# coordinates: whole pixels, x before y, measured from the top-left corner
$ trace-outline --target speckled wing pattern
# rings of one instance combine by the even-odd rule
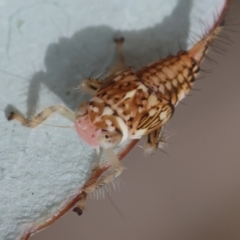
[[[132,68],[128,68],[107,78],[90,102],[88,112],[91,122],[101,129],[120,132],[129,138],[138,138],[162,127],[171,117],[174,111],[174,106],[189,92],[199,70],[198,66],[194,59],[189,56],[187,52],[181,51],[176,56],[172,56],[154,63],[135,72]]]
[[[168,102],[160,98],[159,101],[153,90],[145,85],[141,79],[137,77],[136,73],[130,68],[113,75],[107,83],[103,83],[103,85],[97,92],[90,102],[88,112],[91,122],[99,128],[111,131],[118,131],[131,138],[138,138],[158,128],[162,125],[171,117],[173,108],[168,103]],[[125,134],[124,130],[129,132]]]
[[[163,98],[174,106],[176,106],[178,102],[182,100],[190,90],[195,80],[195,76],[199,71],[199,67],[196,61],[192,57],[187,54],[189,53],[185,51],[181,51],[175,56],[169,56],[165,59],[160,60],[140,69],[137,73],[138,78],[142,79],[145,85],[152,89],[158,98]]]

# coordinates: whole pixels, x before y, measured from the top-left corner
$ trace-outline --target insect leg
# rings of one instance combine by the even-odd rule
[[[93,184],[90,185],[84,189],[84,192],[89,193],[90,193],[96,190],[97,189],[102,187],[112,181],[121,174],[124,168],[123,167],[118,158],[114,152],[111,148],[107,149],[103,149],[103,151],[104,153],[107,158],[107,164],[104,164],[104,168],[106,165],[110,167],[111,173],[109,174],[107,174]],[[101,170],[101,165],[100,168]]]
[[[87,114],[88,102],[84,102],[82,103],[78,106],[78,107],[75,112],[75,118],[78,119],[80,117],[85,116],[83,115]]]
[[[80,214],[81,216],[85,205],[85,204],[87,196],[88,195],[84,192],[82,192],[80,198],[80,199],[77,205],[73,210],[75,212],[80,216]]]
[[[122,47],[124,40],[124,38],[117,38],[119,39],[114,39],[114,40],[116,44],[116,48],[118,56],[118,61],[109,71],[106,75],[105,79],[109,79],[107,77],[113,74],[118,71],[123,70],[125,66],[124,55],[123,57]],[[101,87],[102,83],[100,80],[92,78],[87,78],[83,80],[82,80],[78,86],[78,89],[82,91],[91,95],[94,95],[99,88]]]
[[[118,56],[118,60],[116,64],[110,69],[106,75],[106,77],[107,77],[115,73],[115,72],[123,70],[126,66],[122,48],[123,48],[124,38],[122,37],[120,38],[115,38],[114,41],[116,45],[116,51]]]
[[[20,114],[13,112],[11,112],[8,118],[8,120],[16,120],[20,122],[25,126],[32,128],[34,128],[36,127],[48,118],[54,113],[56,112],[66,118],[73,122],[75,121],[75,116],[74,112],[73,112],[65,107],[64,107],[60,105],[56,105],[47,108],[42,111],[41,112],[30,119],[25,118],[25,117]]]
[[[77,205],[73,210],[75,212],[79,215],[81,215],[84,208],[84,206],[87,194],[89,194],[102,187],[111,182],[122,173],[123,169],[124,169],[121,164],[118,158],[114,152],[111,148],[102,150],[107,158],[107,163],[102,166],[97,167],[94,171],[93,169],[93,175],[83,188],[82,191],[81,199]],[[105,172],[109,167],[111,172],[112,173],[107,172],[104,176],[100,175]],[[98,177],[93,177],[96,176]]]
[[[82,80],[78,86],[78,89],[82,91],[83,92],[87,93],[91,95],[94,95],[96,92],[101,86],[102,82],[97,79],[88,78],[83,80]]]
[[[152,132],[147,135],[147,141],[143,148],[144,148],[144,150],[146,154],[146,155],[150,155],[154,153],[154,152],[158,147],[159,142],[160,142],[163,137],[162,135],[163,133],[163,127],[160,128]]]

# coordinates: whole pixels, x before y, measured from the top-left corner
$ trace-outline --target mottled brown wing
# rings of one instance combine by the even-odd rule
[[[111,75],[104,79],[102,84],[98,91],[99,92],[101,92],[101,90],[106,89],[112,86],[117,86],[116,83],[117,82],[121,82],[120,84],[125,82],[125,83],[133,81],[137,78],[136,77],[135,73],[132,68],[129,67],[121,71],[119,71]]]
[[[137,132],[142,133],[144,132],[144,135],[152,132],[157,129],[161,128],[172,116],[174,111],[174,109],[173,105],[169,104],[163,104],[159,103],[159,104],[150,108],[141,118],[138,124],[137,128]]]
[[[144,67],[136,73],[139,78],[143,81],[145,85],[153,89],[158,98],[162,98],[169,102],[175,106],[188,94],[194,84],[195,78],[199,71],[199,67],[196,61],[184,51],[180,51],[176,56],[169,56],[168,58],[159,60],[158,62],[155,62],[146,67]]]
[[[145,96],[143,93],[143,97],[147,98],[148,94],[148,91],[146,87],[142,85],[141,81],[137,77],[135,73],[130,67],[122,71],[108,77],[104,82],[100,89],[96,92],[95,96],[91,99],[89,103],[88,114],[92,123],[98,127],[105,130],[114,131],[114,130],[122,132],[123,127],[119,125],[119,121],[115,119],[119,118],[123,120],[129,129],[133,119],[136,117],[137,113],[138,102],[135,97],[138,87],[141,85],[146,91]]]

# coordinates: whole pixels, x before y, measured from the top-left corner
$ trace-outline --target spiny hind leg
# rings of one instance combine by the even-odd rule
[[[23,124],[23,125],[31,128],[35,128],[36,127],[48,118],[55,112],[59,114],[73,122],[75,121],[75,116],[74,112],[73,112],[65,107],[64,107],[60,105],[54,105],[56,106],[52,106],[45,109],[38,114],[34,116],[30,119],[25,118],[25,117],[18,113],[12,112],[10,114],[8,118],[8,120],[16,120]]]
[[[99,177],[101,178],[89,180],[93,182],[93,184],[87,186],[84,190],[84,192],[89,193],[91,193],[96,190],[100,188],[113,181],[116,177],[120,176],[123,170],[124,169],[117,156],[111,148],[107,148],[109,149],[103,149],[104,154],[107,159],[103,164],[99,166],[99,169],[105,169],[109,168],[110,173],[106,172],[106,175],[102,175]]]
[[[118,158],[112,149],[103,149],[104,153],[107,158],[107,160],[103,165],[98,167],[93,170],[92,176],[88,182],[86,183],[82,189],[81,198],[79,202],[75,208],[72,210],[75,212],[79,215],[81,215],[85,204],[87,195],[104,186],[111,182],[122,173],[123,169],[123,168]],[[109,174],[108,171],[112,171]]]

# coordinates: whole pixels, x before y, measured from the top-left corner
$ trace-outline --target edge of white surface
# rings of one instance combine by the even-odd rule
[[[87,96],[76,93],[73,88],[81,78],[89,76],[94,69],[94,75],[102,73],[111,64],[114,51],[112,40],[113,36],[120,34],[126,38],[124,49],[128,65],[138,67],[156,59],[178,50],[179,44],[184,48],[188,48],[193,40],[188,34],[189,29],[193,28],[196,35],[201,35],[204,27],[199,19],[204,12],[213,21],[214,17],[211,9],[199,6],[208,2],[195,3],[193,11],[185,7],[184,14],[178,12],[177,1],[172,0],[170,5],[176,6],[173,11],[167,6],[161,8],[162,14],[157,15],[158,11],[157,5],[162,1],[154,1],[150,7],[147,1],[142,1],[145,7],[140,4],[136,5],[128,1],[130,7],[121,12],[122,1],[115,1],[112,5],[106,0],[107,8],[102,4],[99,9],[90,2],[83,4],[80,8],[75,5],[70,5],[62,0],[56,4],[44,5],[42,0],[33,5],[16,1],[14,7],[6,1],[1,1],[2,7],[1,11],[5,17],[1,25],[2,31],[6,35],[0,40],[1,46],[0,51],[4,57],[0,65],[0,75],[2,83],[0,93],[0,104],[3,109],[10,104],[25,113],[28,106],[40,105],[42,109],[50,105],[62,103],[69,107],[73,108]],[[0,239],[14,239],[16,235],[30,227],[33,221],[44,221],[47,216],[59,211],[84,183],[89,175],[95,153],[77,137],[74,129],[63,129],[41,126],[34,130],[24,128],[15,122],[8,123],[2,114],[0,120],[1,133],[3,137],[0,141],[1,154],[0,183],[1,200]],[[72,124],[58,116],[54,116],[46,123],[65,126]],[[70,14],[77,18],[69,24]],[[184,1],[182,8],[193,1]],[[96,16],[100,11],[102,15],[95,19],[90,16]],[[17,225],[13,226],[12,218],[16,220]],[[167,41],[167,48],[159,48],[159,46],[166,46]],[[181,21],[174,23],[181,16]],[[138,19],[139,14],[145,18]],[[36,97],[38,90],[40,98]],[[70,91],[70,97],[65,92]],[[28,97],[26,105],[26,94]],[[83,11],[88,8],[88,12]]]

